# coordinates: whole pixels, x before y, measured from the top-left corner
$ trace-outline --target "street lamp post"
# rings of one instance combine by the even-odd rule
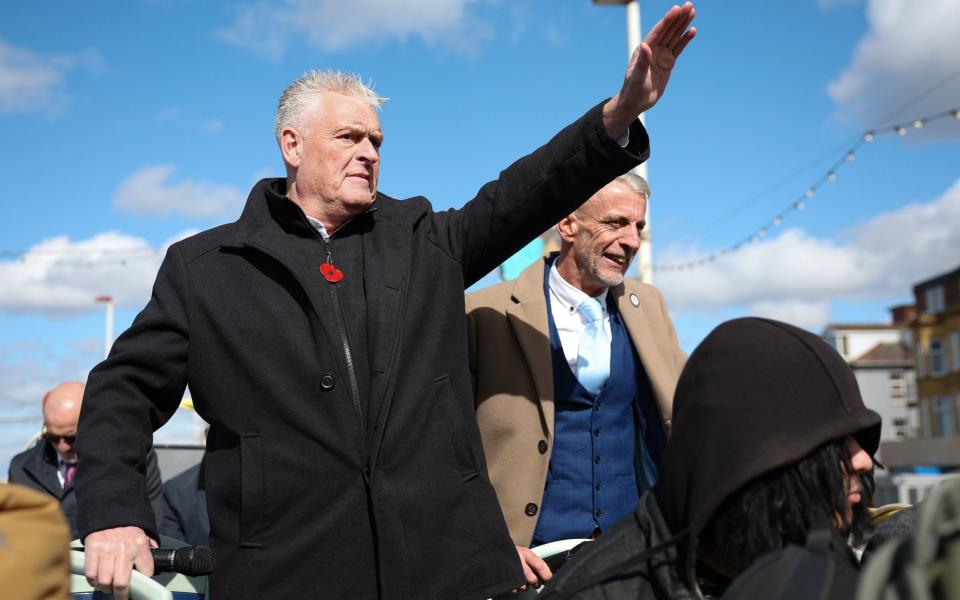
[[[625,6],[627,31],[627,55],[629,60],[640,43],[641,39],[641,20],[640,5],[638,0],[592,0],[595,5],[618,5]],[[637,269],[639,280],[652,285],[652,266],[651,209],[648,202],[645,220],[646,224],[641,237],[642,242],[638,255]],[[642,177],[649,182],[646,161],[632,169],[634,173]],[[637,116],[645,126],[645,114],[641,114]]]
[[[114,309],[114,304],[112,296],[106,295],[100,295],[96,297],[96,302],[105,304],[105,326],[104,349],[104,358],[108,357],[113,341],[113,331]]]

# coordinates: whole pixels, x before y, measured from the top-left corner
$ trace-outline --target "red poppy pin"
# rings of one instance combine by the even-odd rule
[[[344,276],[343,272],[331,263],[322,263],[319,269],[324,278],[331,283],[336,283],[342,280]]]

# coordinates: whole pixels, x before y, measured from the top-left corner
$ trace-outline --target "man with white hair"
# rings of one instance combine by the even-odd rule
[[[470,364],[478,420],[489,472],[513,539],[525,559],[528,577],[544,580],[551,572],[525,548],[562,539],[596,537],[634,509],[640,496],[655,483],[669,430],[674,389],[685,360],[663,298],[655,287],[624,277],[640,247],[650,189],[644,179],[631,171],[612,181],[555,226],[561,240],[560,252],[538,259],[515,279],[469,294],[466,299]]]
[[[10,482],[27,486],[57,499],[70,527],[72,539],[79,538],[77,519],[77,499],[73,483],[79,463],[76,447],[78,424],[84,390],[83,384],[76,381],[68,381],[57,386],[43,396],[42,405],[43,425],[40,439],[34,446],[15,456],[11,461],[8,477]],[[157,515],[162,509],[162,482],[155,452],[151,449],[145,459],[145,490],[152,509]]]
[[[92,466],[78,477],[81,533],[85,536],[87,579],[124,599],[132,566],[151,574],[155,525],[145,517],[136,463],[153,431],[172,415],[187,384],[198,413],[209,425],[205,472],[211,543],[219,558],[209,586],[216,598],[485,598],[523,584],[524,576],[487,475],[472,407],[463,316],[463,290],[615,177],[647,158],[648,138],[636,116],[661,98],[676,58],[692,37],[693,6],[672,8],[633,57],[618,95],[600,104],[531,155],[514,163],[460,210],[435,212],[422,196],[400,202],[377,191],[382,133],[376,108],[382,101],[353,75],[309,72],[281,95],[275,130],[287,178],[262,180],[253,188],[239,220],[173,244],[161,266],[150,302],[114,345],[110,356],[91,373],[81,422],[80,453]]]

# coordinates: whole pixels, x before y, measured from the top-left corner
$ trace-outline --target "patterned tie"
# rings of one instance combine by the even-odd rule
[[[587,321],[581,337],[576,365],[577,371],[577,377],[582,386],[592,394],[597,395],[601,391],[609,376],[610,366],[610,339],[604,327],[602,306],[598,300],[591,298],[587,298],[577,308]]]
[[[67,463],[66,468],[63,488],[66,489],[72,485],[75,474],[77,467],[77,463]]]

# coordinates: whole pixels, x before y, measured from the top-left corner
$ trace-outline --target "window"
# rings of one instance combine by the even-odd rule
[[[952,436],[954,433],[954,424],[952,408],[952,404],[949,397],[945,396],[938,396],[935,401],[935,405],[934,409],[935,413],[934,418],[935,436],[940,437]]]
[[[941,376],[946,374],[948,370],[946,357],[945,346],[942,340],[934,339],[930,341],[929,353],[930,365],[930,374],[933,376]]]
[[[900,438],[907,438],[908,420],[904,418],[896,418],[892,420],[894,431],[895,437]]]
[[[891,399],[898,399],[902,400],[906,398],[907,388],[905,379],[902,372],[890,372],[888,375],[888,380]]]
[[[954,372],[960,372],[960,333],[955,331],[950,333],[950,341],[952,361],[952,368]]]
[[[925,292],[925,296],[926,312],[930,314],[935,314],[943,312],[945,307],[945,302],[944,289],[942,285],[937,285],[926,289]]]
[[[921,398],[919,401],[920,423],[923,437],[932,437],[932,432],[930,422],[929,403],[926,398]]]

